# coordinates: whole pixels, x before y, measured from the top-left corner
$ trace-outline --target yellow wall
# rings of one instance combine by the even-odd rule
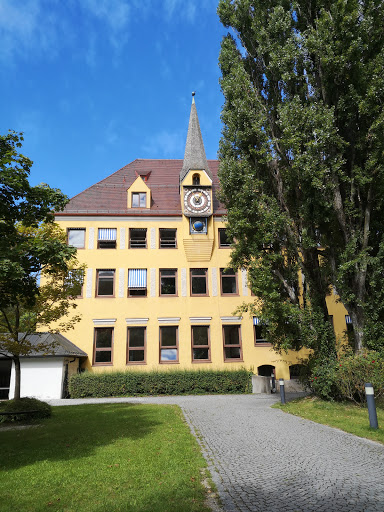
[[[82,321],[66,335],[72,342],[88,354],[88,358],[84,366],[91,371],[104,371],[130,369],[135,370],[196,368],[229,369],[244,367],[251,369],[257,374],[257,366],[270,364],[276,367],[276,378],[289,379],[289,365],[294,364],[305,355],[305,351],[281,356],[272,351],[268,346],[255,346],[252,317],[247,314],[240,320],[233,319],[229,323],[241,325],[243,360],[236,362],[224,362],[222,327],[228,323],[222,317],[233,317],[236,308],[244,301],[249,302],[254,300],[246,284],[246,276],[238,272],[239,296],[220,296],[220,268],[225,268],[229,262],[230,248],[218,248],[218,228],[225,227],[221,219],[210,217],[208,227],[208,235],[193,235],[192,239],[213,239],[212,255],[209,261],[188,261],[182,240],[190,237],[188,218],[92,217],[58,217],[57,221],[63,229],[72,228],[86,228],[85,249],[78,249],[78,260],[87,264],[83,295],[78,301],[76,312],[82,315]],[[170,325],[179,325],[179,363],[159,363],[159,326],[168,324],[160,323],[159,318],[180,318],[179,322],[171,320]],[[200,322],[210,326],[211,362],[191,363],[191,325],[200,325],[199,321],[191,324],[190,317],[211,317],[210,321]],[[147,323],[129,323],[129,325],[146,326],[146,364],[126,364],[127,319],[147,319]],[[92,365],[94,327],[114,327],[113,366]],[[128,268],[147,268],[147,297],[127,297]],[[96,298],[96,269],[115,269],[115,298]],[[208,268],[208,297],[190,297],[189,268]],[[178,269],[177,281],[178,297],[159,297],[159,272],[161,268]],[[117,240],[116,249],[97,249],[98,228],[109,228],[117,228]],[[329,296],[328,301],[330,313],[334,315],[335,330],[341,335],[345,327],[345,310],[341,304],[337,303],[334,296]],[[147,228],[147,249],[128,249],[129,228]],[[177,228],[177,249],[159,249],[159,228]],[[119,296],[119,279],[120,271],[125,275],[120,287],[124,297]],[[155,284],[153,284],[151,269],[155,269]],[[93,249],[89,246],[93,235]],[[218,285],[215,290],[213,275]],[[186,272],[186,283],[182,278]],[[154,289],[155,297],[150,296]]]

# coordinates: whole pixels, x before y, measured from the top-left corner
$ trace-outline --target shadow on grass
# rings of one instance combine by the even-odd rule
[[[24,512],[39,512],[48,509],[54,512],[175,512],[209,512],[204,505],[205,490],[201,484],[201,468],[205,466],[198,444],[192,437],[178,407],[173,405],[125,404],[96,404],[53,408],[53,418],[42,421],[40,426],[24,430],[0,431],[0,469],[2,473],[2,486],[0,490],[0,509],[5,512],[20,510]]]
[[[11,470],[40,461],[56,461],[83,458],[91,455],[100,447],[112,444],[123,438],[141,439],[155,431],[162,422],[156,412],[156,406],[143,406],[139,404],[99,404],[97,405],[82,405],[62,407],[53,407],[52,417],[39,421],[39,426],[31,428],[0,431],[1,448],[0,467],[4,470]]]

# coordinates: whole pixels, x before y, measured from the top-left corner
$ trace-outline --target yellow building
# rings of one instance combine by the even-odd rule
[[[218,161],[207,161],[194,100],[191,109],[184,160],[136,160],[71,199],[65,210],[56,215],[56,220],[68,233],[68,243],[78,248],[78,259],[87,265],[83,289],[76,312],[82,314],[82,320],[69,334],[70,340],[89,355],[82,366],[91,371],[189,368],[202,369],[232,369],[245,367],[260,375],[270,375],[275,368],[277,378],[290,379],[290,367],[306,354],[302,351],[280,356],[264,341],[258,319],[248,315],[236,316],[235,312],[240,303],[253,301],[245,272],[228,269],[230,249],[225,230],[224,209],[217,200],[218,178]],[[345,328],[345,309],[330,296],[329,308],[334,317],[335,328],[340,334]]]

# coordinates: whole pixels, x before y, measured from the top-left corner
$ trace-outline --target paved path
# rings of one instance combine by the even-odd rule
[[[112,399],[117,402],[160,403],[173,403],[181,407],[192,430],[198,437],[209,465],[212,477],[218,488],[224,512],[250,511],[261,512],[384,512],[384,446],[343,432],[286,414],[279,410],[269,408],[278,399],[269,395],[233,395],[229,396],[200,396]],[[62,400],[49,402],[56,405],[75,404],[86,400]],[[112,400],[106,399],[87,399],[89,403]]]

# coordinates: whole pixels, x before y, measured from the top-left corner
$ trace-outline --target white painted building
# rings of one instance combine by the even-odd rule
[[[67,394],[67,388],[68,378],[73,374],[79,372],[80,361],[88,355],[72,343],[66,338],[60,334],[44,333],[37,333],[29,336],[29,340],[34,344],[41,342],[55,344],[51,354],[32,353],[27,357],[20,357],[21,373],[21,397],[33,397],[43,400],[64,398]],[[2,358],[0,361],[0,377],[2,397],[12,399],[14,396],[15,382],[15,373],[14,364],[10,365],[9,358]]]

